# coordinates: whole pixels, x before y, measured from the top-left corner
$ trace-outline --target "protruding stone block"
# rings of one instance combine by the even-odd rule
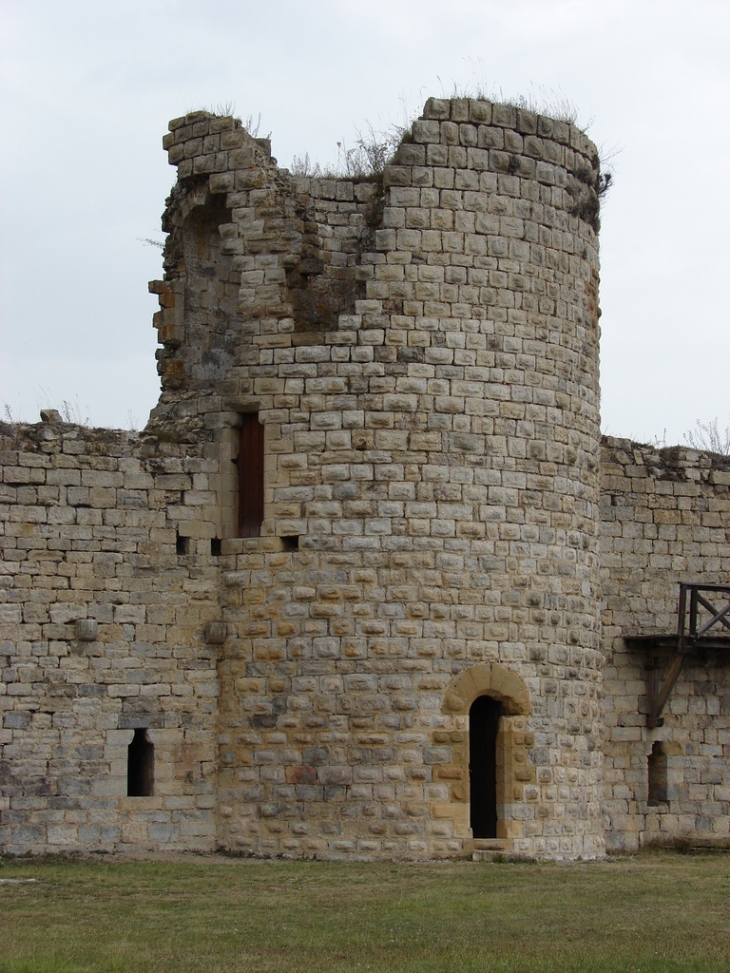
[[[227,623],[220,621],[210,621],[206,623],[204,630],[204,636],[206,643],[213,645],[219,645],[224,643],[227,637],[228,631]]]
[[[75,622],[75,636],[78,641],[90,642],[95,641],[98,637],[98,624],[97,620],[90,618],[78,618]]]

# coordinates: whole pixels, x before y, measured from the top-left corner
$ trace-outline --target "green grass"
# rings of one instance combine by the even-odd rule
[[[492,971],[642,973],[730,970],[730,860],[726,856],[653,855],[588,864],[483,863],[361,864],[228,860],[215,857],[174,861],[5,860],[0,866],[0,971],[74,973],[85,971],[160,971],[220,973],[224,971],[370,971],[374,973]],[[1,880],[30,878],[36,882],[9,883]]]

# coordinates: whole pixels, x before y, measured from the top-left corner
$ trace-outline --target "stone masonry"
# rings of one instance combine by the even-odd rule
[[[667,703],[663,726],[649,731],[646,726],[647,656],[625,646],[622,636],[672,632],[677,623],[677,595],[680,581],[727,584],[730,577],[730,458],[674,447],[659,451],[622,440],[606,438],[603,443],[602,480],[601,576],[604,652],[602,717],[604,724],[604,806],[608,849],[635,850],[644,843],[700,840],[726,843],[730,835],[730,671],[721,652],[709,652],[688,664]],[[666,799],[649,802],[647,758],[656,744],[666,754]]]
[[[37,426],[3,426],[0,474],[0,847],[9,852],[220,849],[246,854],[333,858],[444,857],[493,851],[552,858],[590,858],[655,841],[727,838],[730,824],[730,683],[719,656],[695,659],[678,682],[659,727],[647,728],[647,661],[625,638],[674,630],[679,582],[730,583],[730,460],[686,450],[657,450],[599,436],[598,224],[600,177],[597,151],[585,135],[568,123],[486,100],[430,100],[382,175],[360,180],[295,176],[277,166],[267,139],[253,139],[237,120],[198,112],[173,121],[163,143],[178,176],[164,215],[164,278],[149,285],[158,298],[160,400],[142,434],[78,428],[50,411]],[[475,700],[492,700],[495,736],[481,745]]]

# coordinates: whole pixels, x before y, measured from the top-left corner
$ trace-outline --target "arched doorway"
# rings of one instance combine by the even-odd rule
[[[470,788],[470,823],[474,838],[497,838],[497,738],[502,707],[498,701],[487,695],[476,697],[469,711],[469,766]]]
[[[518,674],[503,664],[482,662],[467,667],[450,680],[443,693],[441,710],[444,720],[433,743],[440,746],[449,741],[449,762],[434,766],[434,778],[449,782],[450,809],[456,834],[467,842],[484,838],[510,841],[522,837],[524,816],[515,806],[523,801],[524,788],[536,783],[536,767],[530,753],[536,742],[527,720],[532,712],[528,687]],[[446,806],[440,801],[434,807],[434,817],[445,817]],[[487,786],[491,778],[494,782],[491,795]]]

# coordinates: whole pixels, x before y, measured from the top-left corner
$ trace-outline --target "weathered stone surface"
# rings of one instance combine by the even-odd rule
[[[723,653],[709,653],[688,662],[662,714],[663,726],[646,729],[648,665],[652,660],[627,651],[621,637],[676,632],[679,582],[726,583],[730,580],[730,502],[727,478],[730,459],[677,447],[660,450],[619,439],[604,439],[602,459],[602,486],[601,577],[604,641],[605,805],[609,826],[607,837],[610,849],[633,850],[645,843],[726,836],[730,827],[728,758],[730,754],[730,681]],[[654,745],[659,744],[666,757],[664,801],[650,802],[648,760]],[[664,656],[659,661],[662,676],[669,665]]]
[[[645,661],[627,652],[621,638],[638,630],[671,631],[678,580],[730,581],[727,462],[685,451],[659,453],[624,441],[606,440],[601,461],[598,419],[597,173],[593,144],[568,124],[484,101],[432,99],[380,183],[294,176],[276,166],[268,140],[252,138],[236,121],[200,112],[172,121],[164,145],[179,174],[163,220],[168,237],[164,280],[155,282],[161,399],[142,434],[81,429],[48,414],[39,426],[2,427],[0,610],[0,833],[7,851],[221,847],[245,853],[333,857],[455,856],[472,849],[469,710],[476,697],[490,694],[501,706],[496,748],[497,834],[515,854],[589,858],[656,838],[728,832],[730,793],[727,679],[711,660],[687,672],[670,699],[663,728],[647,731]],[[263,426],[263,509],[258,536],[239,536],[239,485],[248,482],[239,430],[253,411]],[[152,792],[129,797],[128,770],[132,742],[154,751]],[[659,740],[663,801],[648,805],[648,756]]]

